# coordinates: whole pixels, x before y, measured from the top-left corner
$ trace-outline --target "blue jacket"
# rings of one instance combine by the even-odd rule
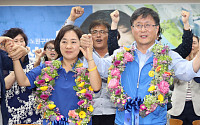
[[[134,98],[139,97],[142,99],[147,95],[149,95],[149,92],[147,91],[149,87],[149,85],[152,79],[153,78],[149,77],[148,73],[151,69],[153,64],[153,56],[150,57],[141,70],[141,73],[139,73],[139,61],[138,56],[135,51],[135,58],[133,62],[129,62],[127,63],[125,71],[122,73],[121,82],[124,87],[125,92],[131,97]],[[167,112],[167,107],[162,107],[158,106],[155,111],[146,116],[145,118],[139,117],[139,121],[140,125],[165,125],[167,121],[167,116],[166,118]],[[124,115],[125,111],[121,111],[123,112],[117,110],[116,112],[116,116],[115,123],[119,125],[124,125]],[[139,80],[139,87],[137,90],[137,84]]]

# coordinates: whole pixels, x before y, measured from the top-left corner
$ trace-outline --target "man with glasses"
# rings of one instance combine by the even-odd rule
[[[143,7],[134,11],[131,17],[131,28],[135,41],[132,45],[134,48],[134,58],[133,62],[129,62],[125,65],[126,67],[121,76],[120,80],[122,85],[125,92],[129,96],[133,99],[141,98],[142,100],[147,95],[149,95],[148,89],[152,79],[148,74],[150,70],[151,71],[153,64],[154,53],[151,50],[155,44],[157,44],[158,33],[160,30],[160,21],[158,13],[149,8]],[[131,103],[124,104],[130,106],[130,110],[122,111],[116,110],[116,114],[115,123],[118,125],[125,125],[123,124],[132,125],[130,124],[139,125],[139,124],[146,125],[165,125],[167,122],[167,105],[159,106],[155,107],[155,110],[149,114],[145,117],[140,117],[142,116],[137,117],[138,112],[140,108],[140,104],[137,108],[137,100],[131,100]],[[196,57],[193,61],[189,61],[182,59],[180,55],[173,51],[169,51],[169,55],[172,59],[172,63],[169,66],[169,70],[173,69],[176,77],[182,80],[188,81],[192,79],[193,77],[200,76],[200,51]],[[94,55],[93,58],[97,65],[101,64],[104,65],[105,70],[109,68],[111,63],[112,59],[97,58]],[[122,50],[120,48],[114,52],[114,56]],[[129,117],[124,113],[126,112],[130,112]],[[84,41],[86,43],[92,40],[88,39]]]

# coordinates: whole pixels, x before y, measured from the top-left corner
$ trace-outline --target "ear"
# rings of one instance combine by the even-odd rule
[[[156,34],[158,34],[160,26],[158,26],[160,25],[156,26]]]

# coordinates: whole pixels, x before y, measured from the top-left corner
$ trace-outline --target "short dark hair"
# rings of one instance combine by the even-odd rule
[[[91,29],[95,27],[96,26],[100,26],[101,25],[105,26],[109,31],[110,27],[110,23],[109,25],[106,21],[102,20],[94,20],[94,22],[93,20],[89,26],[89,30],[88,28],[89,33],[91,33]]]
[[[198,44],[199,42],[199,37],[195,35],[192,36],[196,38],[197,38]]]
[[[10,28],[9,30],[5,30],[3,35],[1,36],[5,36],[9,37],[13,39],[18,35],[20,34],[20,36],[21,34],[24,39],[26,47],[28,43],[28,39],[26,35],[22,29],[18,28]]]
[[[58,54],[60,58],[60,56],[62,56],[60,49],[60,44],[61,40],[64,36],[66,32],[73,30],[77,35],[79,39],[80,41],[80,39],[83,34],[82,30],[78,27],[73,25],[67,25],[65,26],[61,29],[56,37],[54,44],[55,50]],[[80,51],[78,55],[78,58],[81,58],[83,55],[81,51]]]
[[[161,32],[162,34],[163,30],[160,25],[160,20],[159,16],[157,12],[150,8],[144,7],[142,7],[140,8],[136,10],[135,10],[130,19],[130,23],[132,27],[134,21],[140,16],[142,15],[142,18],[145,18],[150,15],[154,20],[156,25],[158,25],[159,26],[159,30],[157,36],[158,34],[158,40],[162,39],[161,36]]]

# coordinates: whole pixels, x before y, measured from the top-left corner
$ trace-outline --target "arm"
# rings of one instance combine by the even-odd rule
[[[186,58],[190,53],[192,48],[193,36],[191,29],[190,31],[189,20],[189,12],[183,11],[182,12],[182,19],[184,26],[183,34],[182,39],[182,43],[175,49],[173,50],[176,52],[183,58]]]
[[[107,44],[108,42],[108,49],[109,55],[112,55],[114,50],[119,48],[118,41],[117,37],[119,32],[118,33],[117,28],[119,20],[119,12],[120,11],[116,10],[110,14],[112,21],[111,26],[111,30],[109,30],[108,39]]]
[[[4,78],[5,84],[6,89],[10,89],[16,80],[15,77],[14,71],[11,71],[9,75]]]
[[[74,25],[75,20],[83,15],[84,11],[84,8],[83,8],[79,6],[75,6],[77,7],[72,7],[70,15],[66,21],[65,22],[63,26],[70,25]]]
[[[89,33],[89,35],[86,35],[86,34],[82,36],[80,40],[83,41],[88,42],[89,46],[85,48],[84,49],[80,47],[80,49],[82,52],[84,56],[87,60],[88,64],[89,77],[91,85],[91,86],[94,90],[95,91],[99,91],[101,89],[101,85],[102,83],[101,78],[97,69],[97,67],[94,61],[93,56],[93,44],[92,37]]]

